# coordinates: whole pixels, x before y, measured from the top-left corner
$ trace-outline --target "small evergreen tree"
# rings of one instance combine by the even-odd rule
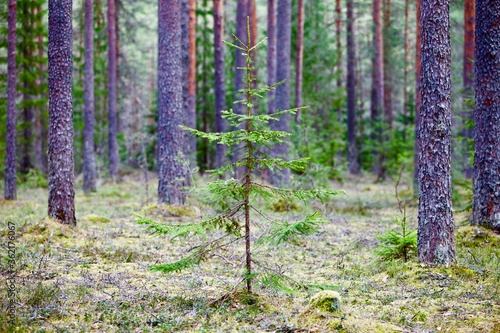
[[[327,197],[342,192],[325,189],[315,189],[307,190],[278,188],[257,182],[253,173],[264,168],[303,171],[307,166],[309,159],[305,158],[289,161],[272,157],[266,153],[267,147],[283,143],[291,134],[281,131],[270,131],[268,125],[270,121],[279,121],[280,116],[287,114],[294,114],[305,107],[286,110],[278,110],[271,114],[259,115],[252,114],[255,99],[274,89],[283,82],[260,88],[252,89],[252,69],[251,52],[265,40],[251,46],[247,21],[248,42],[244,43],[235,36],[236,44],[225,42],[230,46],[241,51],[246,60],[246,66],[239,69],[245,72],[245,88],[238,92],[244,97],[233,104],[243,104],[246,109],[246,114],[237,114],[230,110],[222,112],[223,118],[229,121],[234,130],[223,133],[208,133],[185,127],[183,128],[204,139],[236,149],[242,148],[241,158],[222,167],[211,171],[216,177],[232,172],[234,168],[241,168],[245,171],[242,179],[218,179],[208,184],[207,189],[211,196],[223,209],[221,213],[196,223],[172,225],[163,225],[141,216],[138,223],[148,225],[148,229],[164,235],[168,234],[172,237],[184,236],[192,233],[203,234],[208,230],[220,229],[237,240],[245,239],[245,268],[244,276],[247,292],[252,293],[252,279],[260,275],[253,272],[251,232],[252,223],[250,210],[255,208],[255,202],[259,198],[269,201],[280,197],[288,202],[296,199],[304,200],[317,199],[322,201]],[[257,241],[261,243],[279,244],[293,240],[298,236],[311,234],[317,231],[319,225],[325,221],[319,212],[315,212],[306,216],[303,220],[275,222],[270,228],[268,233],[261,236]],[[151,266],[152,270],[168,273],[181,270],[200,263],[212,252],[223,244],[223,237],[195,249],[190,256],[173,263]],[[283,287],[283,277],[266,272],[260,276],[263,283],[271,283],[278,287]],[[240,223],[238,213],[243,213],[244,224]]]

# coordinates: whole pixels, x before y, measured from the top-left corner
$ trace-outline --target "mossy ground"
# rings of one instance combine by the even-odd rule
[[[331,184],[332,189],[345,189],[348,195],[341,195],[324,204],[314,203],[306,207],[297,202],[297,210],[277,213],[266,203],[261,203],[262,211],[267,216],[297,216],[310,209],[323,210],[329,221],[317,234],[303,238],[291,245],[282,245],[277,248],[262,245],[254,250],[255,260],[311,287],[289,294],[256,284],[252,296],[239,291],[220,301],[216,301],[241,280],[243,249],[234,243],[193,269],[169,275],[147,271],[151,264],[169,262],[179,259],[193,247],[205,239],[201,236],[170,240],[147,233],[144,226],[136,224],[135,212],[166,223],[188,221],[210,213],[213,208],[194,197],[190,197],[188,207],[175,207],[155,204],[154,180],[150,182],[148,196],[140,175],[130,174],[119,184],[103,183],[97,193],[87,196],[78,188],[76,198],[78,227],[74,228],[47,219],[47,189],[19,188],[19,200],[14,202],[0,201],[1,268],[2,276],[6,277],[7,237],[7,221],[16,225],[16,280],[17,294],[15,327],[8,327],[6,314],[7,290],[2,282],[1,293],[0,332],[293,332],[426,332],[500,332],[500,236],[478,228],[457,225],[457,265],[449,268],[425,268],[414,259],[407,263],[396,261],[380,263],[374,253],[378,241],[376,235],[395,225],[392,218],[399,213],[392,183],[375,184],[372,178],[347,179],[343,184]],[[310,299],[322,289],[333,290],[342,296],[341,311],[331,312],[310,308]],[[416,227],[416,202],[409,202],[410,226]],[[266,224],[255,214],[255,234],[266,229]]]

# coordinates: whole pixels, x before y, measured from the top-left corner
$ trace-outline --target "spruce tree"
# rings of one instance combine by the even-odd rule
[[[235,149],[242,147],[240,154],[241,158],[211,172],[218,179],[208,184],[206,188],[212,198],[223,208],[222,213],[207,218],[199,222],[173,225],[163,225],[139,215],[138,223],[148,225],[148,229],[162,235],[168,235],[172,237],[185,236],[191,234],[204,234],[209,230],[221,230],[225,232],[225,236],[194,248],[189,256],[173,263],[152,266],[151,270],[169,273],[191,267],[208,258],[210,254],[227,243],[226,237],[233,237],[232,241],[245,240],[245,270],[243,279],[246,283],[246,292],[251,293],[253,279],[260,277],[263,283],[272,283],[276,286],[281,286],[283,277],[264,271],[259,273],[254,271],[252,253],[252,249],[255,244],[252,240],[252,225],[251,210],[257,210],[255,204],[259,198],[268,202],[279,198],[287,202],[297,199],[302,200],[318,199],[322,201],[328,196],[338,194],[339,191],[320,189],[305,190],[297,189],[283,189],[258,182],[254,173],[263,168],[283,170],[288,169],[304,172],[310,158],[287,161],[281,158],[275,158],[266,153],[268,147],[277,144],[281,144],[292,135],[287,132],[269,130],[269,121],[279,121],[282,116],[294,114],[305,107],[276,111],[270,114],[258,115],[251,114],[255,103],[266,93],[275,89],[283,81],[273,85],[252,89],[252,83],[255,79],[252,75],[252,65],[251,52],[264,41],[251,45],[250,31],[247,27],[246,43],[235,36],[236,44],[225,43],[241,52],[245,59],[245,66],[239,68],[244,74],[245,87],[237,92],[242,98],[234,102],[235,105],[242,105],[246,112],[242,114],[235,113],[232,109],[222,112],[224,118],[230,123],[233,130],[223,133],[209,133],[182,126],[198,137]],[[277,245],[294,240],[297,236],[311,234],[317,231],[318,227],[324,220],[320,213],[315,212],[298,221],[272,221],[268,232],[259,237],[257,242]],[[239,179],[219,179],[220,175],[231,174],[238,168],[243,171],[243,177]]]

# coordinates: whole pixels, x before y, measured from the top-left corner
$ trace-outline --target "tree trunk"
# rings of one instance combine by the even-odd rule
[[[84,47],[84,151],[83,180],[83,189],[86,194],[96,191],[96,160],[94,148],[94,128],[95,124],[94,109],[94,15],[93,0],[85,0],[85,24]]]
[[[277,40],[280,44],[280,52],[277,53],[277,66],[276,81],[279,82],[285,79],[285,82],[276,88],[275,108],[278,110],[286,110],[290,108],[290,60],[291,38],[291,0],[278,0],[277,17]],[[275,185],[288,185],[290,180],[290,169],[275,170],[270,177],[271,183]],[[271,130],[289,132],[290,130],[290,114],[283,114],[279,121],[270,122]],[[276,144],[271,152],[272,156],[286,159],[288,152],[288,140],[282,144]]]
[[[421,55],[422,63],[420,87],[421,96],[419,132],[420,147],[419,170],[419,178],[420,190],[418,216],[418,255],[421,262],[432,264],[449,266],[455,259],[454,232],[451,197],[451,171],[450,167],[451,151],[451,61],[450,26],[449,13],[449,0],[434,2],[428,1],[422,1],[420,22],[421,38]]]
[[[407,120],[409,116],[408,107],[408,65],[410,61],[409,44],[409,37],[408,39],[409,31],[409,0],[405,0],[405,15],[404,38],[404,76],[403,99],[403,115],[405,120],[404,123],[405,126],[404,131],[404,138],[406,141],[406,130]]]
[[[421,11],[420,0],[416,0],[416,44],[415,67],[415,136],[414,159],[414,173],[413,186],[414,196],[419,196],[419,175],[419,164],[420,146],[419,133],[420,111],[421,91],[420,93],[421,69],[421,36],[420,25]]]
[[[182,13],[181,17],[182,47],[183,79],[183,103],[187,118],[184,125],[192,128],[196,128],[196,2],[193,0],[181,0]],[[191,136],[186,131],[186,141],[185,154],[189,157],[192,168],[196,167],[196,136]]]
[[[337,81],[336,79],[337,90],[340,91],[342,87],[341,72],[342,74],[342,58],[341,35],[341,18],[342,20],[341,11],[341,0],[336,0],[336,37],[337,59]],[[341,121],[342,119],[342,108],[339,104],[337,111],[338,115],[338,120]]]
[[[117,49],[116,16],[115,0],[108,0],[108,148],[109,170],[110,176],[114,179],[118,178],[119,159],[118,152],[117,133],[118,129],[117,108],[117,93],[116,89],[117,79]]]
[[[464,104],[464,111],[462,115],[463,123],[463,127],[462,136],[469,139],[473,137],[473,129],[466,126],[466,120],[473,120],[473,109],[468,102],[474,98],[474,70],[475,34],[475,0],[464,0],[464,47],[463,64]],[[464,167],[465,175],[470,178],[473,174],[473,169],[469,164],[469,157],[471,148],[467,139],[464,142]]]
[[[500,3],[482,0],[476,0],[476,19],[475,84],[475,107],[474,118],[475,122],[474,133],[475,152],[474,157],[474,189],[473,208],[471,221],[472,225],[481,225],[500,232],[500,175],[498,171],[500,167],[500,162],[498,158],[500,154],[500,93],[498,89],[500,82],[500,61],[498,57],[500,50]]]
[[[303,51],[304,47],[303,43],[304,35],[304,0],[298,0],[298,6],[297,29],[297,33],[296,56],[296,75],[295,98],[295,107],[299,107],[302,106],[302,91],[303,69]],[[298,120],[300,116],[300,112],[297,112],[296,116],[296,120]]]
[[[49,13],[48,24],[49,28],[48,51],[49,120],[49,185],[48,216],[65,224],[76,225],[74,199],[74,169],[73,146],[72,87],[72,0],[49,0]]]
[[[251,45],[255,45],[257,42],[257,19],[256,4],[256,0],[248,0],[248,7],[247,16],[249,16],[250,22],[250,41]],[[258,48],[256,48],[250,52],[250,55],[252,60],[252,64],[253,68],[251,72],[252,77],[256,79],[251,82],[252,89],[257,88],[258,71],[256,63],[257,56],[257,52]],[[258,111],[258,107],[256,104],[253,109],[257,112]]]
[[[393,61],[392,56],[392,48],[391,43],[392,39],[391,30],[391,0],[383,0],[383,30],[382,34],[383,44],[383,73],[384,77],[383,82],[383,102],[384,120],[389,130],[392,126],[393,119],[392,100],[392,65]]]
[[[227,128],[225,120],[222,117],[221,111],[226,109],[225,89],[224,46],[223,40],[224,38],[224,0],[214,0],[214,41],[215,83],[215,131],[219,133],[226,132]],[[215,167],[219,168],[225,165],[226,159],[226,146],[221,144],[216,145]]]
[[[34,110],[35,111],[34,118],[34,163],[36,168],[44,173],[47,172],[45,160],[46,160],[46,154],[43,148],[42,123],[42,119],[45,108],[43,106],[37,105]],[[45,57],[43,37],[43,33],[39,33],[36,43],[38,51],[39,61]],[[35,15],[35,8],[32,8],[33,14],[37,19],[36,25],[43,26],[42,22],[43,18],[41,4],[37,6]],[[36,79],[36,83],[38,94],[38,98],[45,98],[40,96],[44,91],[40,74]],[[46,73],[44,64],[39,64],[40,73]]]
[[[354,38],[354,23],[353,0],[347,0],[347,78],[347,118],[348,152],[349,173],[354,174],[359,174],[358,155],[356,140],[356,130],[355,126],[356,118],[356,56]]]
[[[5,169],[5,179],[4,196],[6,200],[17,200],[16,181],[16,4],[16,0],[8,0],[8,52],[7,56],[8,60],[7,93],[7,127],[6,146]]]
[[[382,168],[381,163],[381,157],[380,150],[383,146],[382,135],[382,117],[381,117],[384,104],[384,73],[383,50],[383,38],[381,0],[373,0],[373,9],[374,31],[373,39],[374,45],[374,54],[372,84],[372,98],[371,109],[372,131],[372,144],[374,145],[374,149],[372,152],[372,171],[378,174]]]
[[[277,29],[276,25],[277,21],[276,0],[268,0],[268,7],[267,30],[267,38],[268,36],[267,45],[267,85],[272,85],[276,83],[276,69],[277,55],[276,51],[277,47]],[[268,99],[268,114],[275,112],[275,90],[272,90],[267,93]]]
[[[184,186],[187,175],[184,164],[185,158],[183,153],[185,145],[185,132],[178,126],[183,124],[186,115],[183,111],[182,86],[181,41],[180,0],[159,0],[158,7],[158,104],[158,175],[159,179],[158,190],[158,202],[180,205],[185,204],[185,197]]]

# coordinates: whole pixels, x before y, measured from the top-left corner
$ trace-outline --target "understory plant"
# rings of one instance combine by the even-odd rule
[[[246,290],[250,294],[252,290],[252,280],[258,278],[263,284],[269,284],[282,289],[286,289],[285,276],[266,271],[265,265],[259,265],[265,271],[260,273],[254,272],[254,264],[260,263],[252,257],[252,248],[257,244],[272,244],[277,245],[295,240],[299,235],[308,235],[314,233],[325,220],[320,212],[314,212],[297,221],[289,220],[282,221],[269,219],[270,227],[258,238],[252,237],[253,213],[260,212],[256,206],[258,199],[268,202],[279,199],[291,202],[296,199],[305,201],[315,199],[322,201],[330,196],[343,192],[326,189],[286,189],[258,182],[254,173],[265,168],[277,173],[286,168],[296,171],[305,171],[310,158],[303,158],[289,161],[271,156],[267,151],[276,144],[286,144],[291,134],[287,132],[269,130],[269,121],[279,121],[281,116],[287,114],[295,114],[300,108],[285,110],[278,110],[271,114],[256,115],[252,113],[254,103],[283,82],[268,86],[252,89],[252,81],[257,80],[251,76],[253,68],[250,53],[265,41],[265,39],[254,45],[249,44],[251,40],[247,22],[247,43],[243,43],[239,38],[233,35],[235,43],[224,42],[229,46],[240,50],[246,59],[246,66],[237,70],[244,70],[246,87],[238,92],[241,97],[233,103],[241,103],[246,106],[246,114],[235,114],[232,109],[222,112],[223,116],[230,124],[233,130],[222,133],[207,133],[192,128],[182,127],[195,135],[214,143],[226,145],[233,154],[237,151],[241,156],[239,160],[231,162],[220,168],[210,171],[215,179],[206,186],[210,198],[221,207],[221,213],[193,223],[164,225],[139,215],[138,223],[148,225],[148,230],[152,230],[158,234],[176,237],[198,234],[204,235],[208,231],[222,230],[225,235],[194,248],[189,255],[176,262],[151,266],[151,270],[168,273],[182,270],[200,263],[210,257],[213,252],[238,241],[243,241],[245,246],[245,267],[242,281],[246,281]],[[227,174],[234,174],[236,169],[240,169],[243,175],[242,179],[224,178]]]

